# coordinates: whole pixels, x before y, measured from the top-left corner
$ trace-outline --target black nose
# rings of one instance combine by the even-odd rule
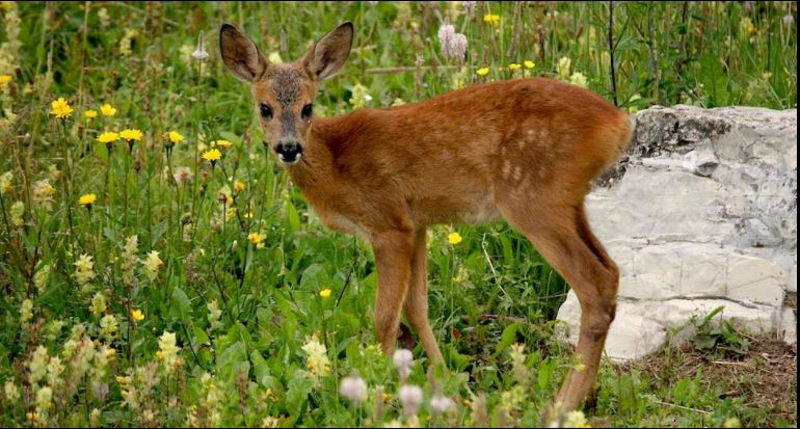
[[[298,142],[294,141],[290,141],[286,142],[279,142],[277,146],[275,147],[275,151],[280,159],[282,161],[286,163],[294,163],[299,159],[302,152],[302,148]]]

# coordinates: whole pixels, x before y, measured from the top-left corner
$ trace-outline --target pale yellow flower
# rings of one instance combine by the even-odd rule
[[[98,116],[98,112],[95,110],[91,109],[84,111],[84,116],[88,119],[92,119],[97,117]]]
[[[246,187],[245,183],[242,182],[237,180],[234,184],[234,191],[239,192],[245,191]]]
[[[263,239],[263,235],[259,233],[255,232],[251,232],[253,233],[248,234],[247,239],[252,243],[257,245],[261,243]]]
[[[316,376],[326,376],[330,371],[330,361],[327,355],[327,350],[324,344],[320,343],[316,335],[312,336],[313,337],[308,338],[306,343],[302,348],[307,355],[306,362],[306,366],[311,373]]]
[[[143,261],[145,276],[151,281],[155,280],[158,274],[159,269],[164,265],[163,261],[160,259],[158,251],[152,251],[147,254],[147,258]]]
[[[95,274],[93,270],[93,264],[92,257],[86,254],[82,254],[79,258],[74,264],[76,268],[74,275],[79,284],[84,285],[94,278]]]
[[[525,60],[523,63],[524,67],[528,69],[531,69],[535,67],[535,63],[533,61],[529,60]]]
[[[501,19],[499,15],[495,14],[488,14],[483,16],[483,21],[492,25],[496,27],[499,26],[500,21]]]
[[[131,317],[136,321],[140,321],[144,319],[145,317],[144,313],[141,310],[137,309],[136,309],[131,312]]]
[[[508,65],[509,70],[514,71],[520,70],[522,66],[520,64],[516,63],[513,63]]]
[[[220,147],[224,149],[229,147],[233,144],[229,141],[225,140],[216,140],[211,143],[213,147],[214,146]]]

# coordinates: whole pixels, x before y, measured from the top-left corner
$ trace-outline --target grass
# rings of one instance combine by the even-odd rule
[[[400,382],[395,369],[375,348],[372,316],[376,275],[370,247],[354,238],[327,231],[261,144],[247,89],[224,71],[215,46],[219,24],[231,21],[258,40],[265,54],[287,60],[299,57],[309,43],[346,18],[356,24],[354,50],[344,71],[324,85],[314,108],[321,115],[345,113],[360,105],[380,106],[422,99],[479,81],[541,75],[580,82],[631,112],[655,104],[689,103],[709,107],[736,104],[781,108],[796,107],[796,7],[794,3],[615,3],[609,50],[609,3],[479,3],[469,16],[460,4],[387,2],[247,3],[0,3],[0,74],[10,76],[0,87],[0,309],[0,421],[4,426],[87,425],[141,425],[326,426],[403,424],[440,425],[535,425],[571,364],[568,347],[557,341],[560,326],[552,320],[568,288],[525,240],[502,223],[484,228],[442,225],[430,230],[430,316],[451,372],[427,381],[423,362],[414,364],[408,383],[423,386],[426,400],[416,416],[405,416],[397,394]],[[725,381],[677,372],[674,382],[654,381],[648,372],[605,363],[601,371],[598,407],[587,411],[588,424],[623,426],[710,426],[730,424],[796,425],[796,415],[773,413],[743,395],[719,397]],[[467,56],[461,61],[442,58],[435,34],[445,17],[468,37]],[[365,404],[351,405],[338,393],[340,378],[357,372],[370,387]],[[143,130],[142,141],[99,143],[99,134],[128,128]],[[427,399],[440,392],[457,405],[444,415],[433,413]],[[232,142],[214,165],[200,158],[219,139]],[[62,120],[50,114],[51,102],[63,96],[74,111]],[[203,63],[190,56],[202,31],[211,57]],[[402,339],[420,359],[423,350],[407,335]],[[83,194],[96,194],[93,205],[78,204]],[[456,231],[464,240],[451,245],[446,236]],[[99,111],[104,103],[117,109],[112,117]],[[170,142],[171,130],[185,137],[180,143]],[[483,20],[487,14],[498,14],[497,25]],[[259,245],[247,239],[250,233],[262,234]],[[582,415],[574,414],[566,424],[580,424]],[[790,408],[795,398],[776,399]]]

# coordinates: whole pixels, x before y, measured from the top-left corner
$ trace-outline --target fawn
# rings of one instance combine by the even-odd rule
[[[350,53],[354,26],[346,21],[309,48],[301,59],[289,64],[269,64],[255,44],[233,26],[226,24],[220,30],[221,59],[236,78],[249,83],[265,139],[326,227],[362,236],[372,246],[377,267],[378,283],[375,311],[377,338],[385,354],[393,353],[402,311],[417,332],[431,363],[444,362],[428,320],[426,265],[426,228],[431,224],[461,222],[481,223],[502,219],[524,234],[576,292],[582,308],[580,335],[575,353],[585,367],[571,370],[556,397],[564,409],[574,409],[594,390],[599,362],[610,323],[614,318],[619,274],[617,266],[591,231],[583,205],[592,181],[621,155],[627,147],[631,132],[627,115],[591,91],[545,78],[519,79],[476,85],[423,101],[389,108],[358,109],[347,115],[325,118],[313,116],[313,104],[318,84],[340,70]]]

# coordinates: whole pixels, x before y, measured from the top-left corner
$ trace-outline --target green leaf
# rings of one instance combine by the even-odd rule
[[[173,305],[172,309],[173,311],[173,315],[183,320],[188,320],[191,313],[191,303],[187,295],[179,286],[174,286],[172,296]]]
[[[240,370],[249,371],[250,363],[246,351],[246,344],[242,341],[237,341],[226,348],[219,356],[217,360],[217,372],[219,377],[226,380],[232,380]]]
[[[286,396],[286,405],[290,413],[295,416],[299,415],[302,407],[307,400],[307,398],[313,389],[314,384],[312,379],[306,377],[306,372],[302,370],[297,370],[288,384]]]
[[[519,329],[522,325],[518,322],[514,322],[506,327],[502,333],[501,338],[493,355],[495,357],[499,356],[503,351],[516,341],[516,335]]]

